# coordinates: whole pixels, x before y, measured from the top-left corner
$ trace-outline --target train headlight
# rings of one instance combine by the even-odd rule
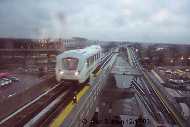
[[[79,72],[77,70],[75,73],[75,76],[78,76],[79,74]]]
[[[63,73],[64,75],[64,71],[63,71],[58,72],[62,75]]]

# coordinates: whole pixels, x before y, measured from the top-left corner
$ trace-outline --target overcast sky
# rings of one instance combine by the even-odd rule
[[[126,40],[135,41],[158,42],[183,42],[190,43],[190,7],[189,9],[190,1],[188,0],[0,0],[0,37],[11,37],[34,38],[41,38],[48,37],[55,38],[59,37],[66,38],[70,38],[74,36],[78,36],[85,37],[89,39],[110,40]]]

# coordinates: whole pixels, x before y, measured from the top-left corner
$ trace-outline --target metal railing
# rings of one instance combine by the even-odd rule
[[[92,88],[84,97],[78,104],[75,108],[75,110],[76,112],[73,111],[74,114],[70,114],[70,118],[64,121],[63,126],[72,127],[84,127],[89,126],[90,122],[91,119],[95,111],[97,103],[98,100],[102,90],[104,87],[110,71],[111,71],[111,68],[116,57],[117,56],[113,56],[112,60],[105,66],[104,67],[100,76],[98,77],[92,82],[90,83],[93,83]],[[71,119],[71,116],[75,116],[73,117]]]

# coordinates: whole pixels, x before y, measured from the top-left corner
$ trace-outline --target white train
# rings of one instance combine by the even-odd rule
[[[94,45],[83,49],[79,49],[66,51],[56,57],[56,80],[59,81],[63,80],[68,81],[76,81],[79,83],[83,83],[89,80],[90,79],[90,75],[95,69],[98,63],[101,61],[102,51],[101,47],[98,45]]]

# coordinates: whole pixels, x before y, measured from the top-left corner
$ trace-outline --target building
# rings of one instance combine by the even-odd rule
[[[8,67],[12,67],[21,66],[25,68],[34,68],[30,70],[35,70],[37,71],[38,69],[43,67],[48,69],[43,69],[48,71],[50,70],[54,72],[56,54],[57,55],[67,50],[81,48],[88,46],[88,40],[86,39],[81,38],[63,39],[16,39],[4,38],[0,38],[0,59],[1,59],[0,63],[2,68]]]

